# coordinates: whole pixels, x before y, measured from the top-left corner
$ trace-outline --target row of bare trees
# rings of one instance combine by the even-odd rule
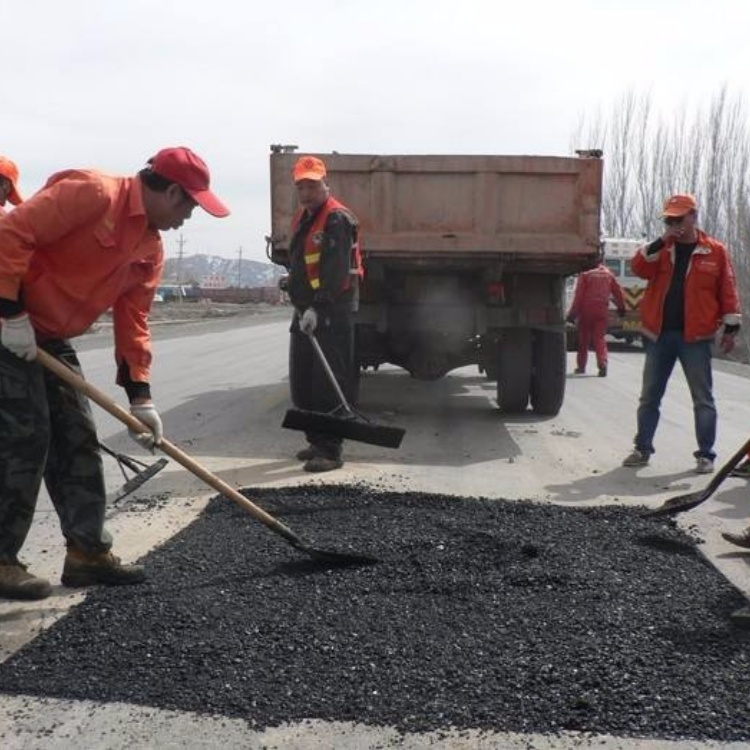
[[[741,97],[730,94],[725,85],[711,100],[693,106],[683,105],[670,113],[657,115],[650,94],[627,93],[613,105],[610,112],[582,118],[574,135],[574,148],[600,148],[604,151],[605,177],[602,211],[602,229],[605,236],[655,239],[662,231],[660,213],[664,200],[673,193],[691,193],[697,197],[699,208],[699,224],[706,231],[730,247],[744,304],[750,311],[750,134],[747,111]],[[744,325],[745,343],[750,344],[750,326]]]

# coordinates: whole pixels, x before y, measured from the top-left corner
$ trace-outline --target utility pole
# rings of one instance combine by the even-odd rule
[[[183,301],[182,288],[182,272],[183,248],[187,241],[181,233],[177,241],[179,247],[178,254],[177,273],[178,299],[179,303]]]
[[[239,249],[238,262],[238,266],[237,285],[238,289],[241,288],[241,276],[242,266],[241,268],[242,260],[242,248],[240,245]]]

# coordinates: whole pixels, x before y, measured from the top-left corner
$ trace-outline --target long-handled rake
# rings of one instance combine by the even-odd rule
[[[125,481],[116,493],[113,499],[115,503],[135,491],[165,467],[168,463],[167,458],[161,458],[151,465],[124,454],[113,450],[100,441],[99,447],[102,451],[115,459]],[[127,474],[126,468],[132,473],[132,477]]]

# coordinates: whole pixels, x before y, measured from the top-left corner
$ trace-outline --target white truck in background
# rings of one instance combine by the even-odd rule
[[[360,307],[356,317],[356,354],[360,369],[390,363],[406,369],[415,379],[434,380],[461,366],[475,365],[497,384],[497,404],[502,413],[520,413],[530,407],[540,415],[556,415],[564,400],[566,365],[564,290],[566,277],[594,266],[599,254],[603,163],[600,151],[580,151],[577,157],[520,156],[314,154],[325,161],[332,193],[354,211],[360,222],[365,277],[360,288]],[[291,221],[298,206],[291,171],[296,160],[295,147],[271,146],[271,235],[267,238],[269,259],[288,268]]]

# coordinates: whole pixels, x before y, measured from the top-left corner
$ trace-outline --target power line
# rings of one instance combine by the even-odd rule
[[[178,299],[181,303],[183,297],[182,292],[182,265],[184,250],[183,252],[184,245],[188,242],[181,233],[177,241],[179,247],[177,265],[177,271]]]

